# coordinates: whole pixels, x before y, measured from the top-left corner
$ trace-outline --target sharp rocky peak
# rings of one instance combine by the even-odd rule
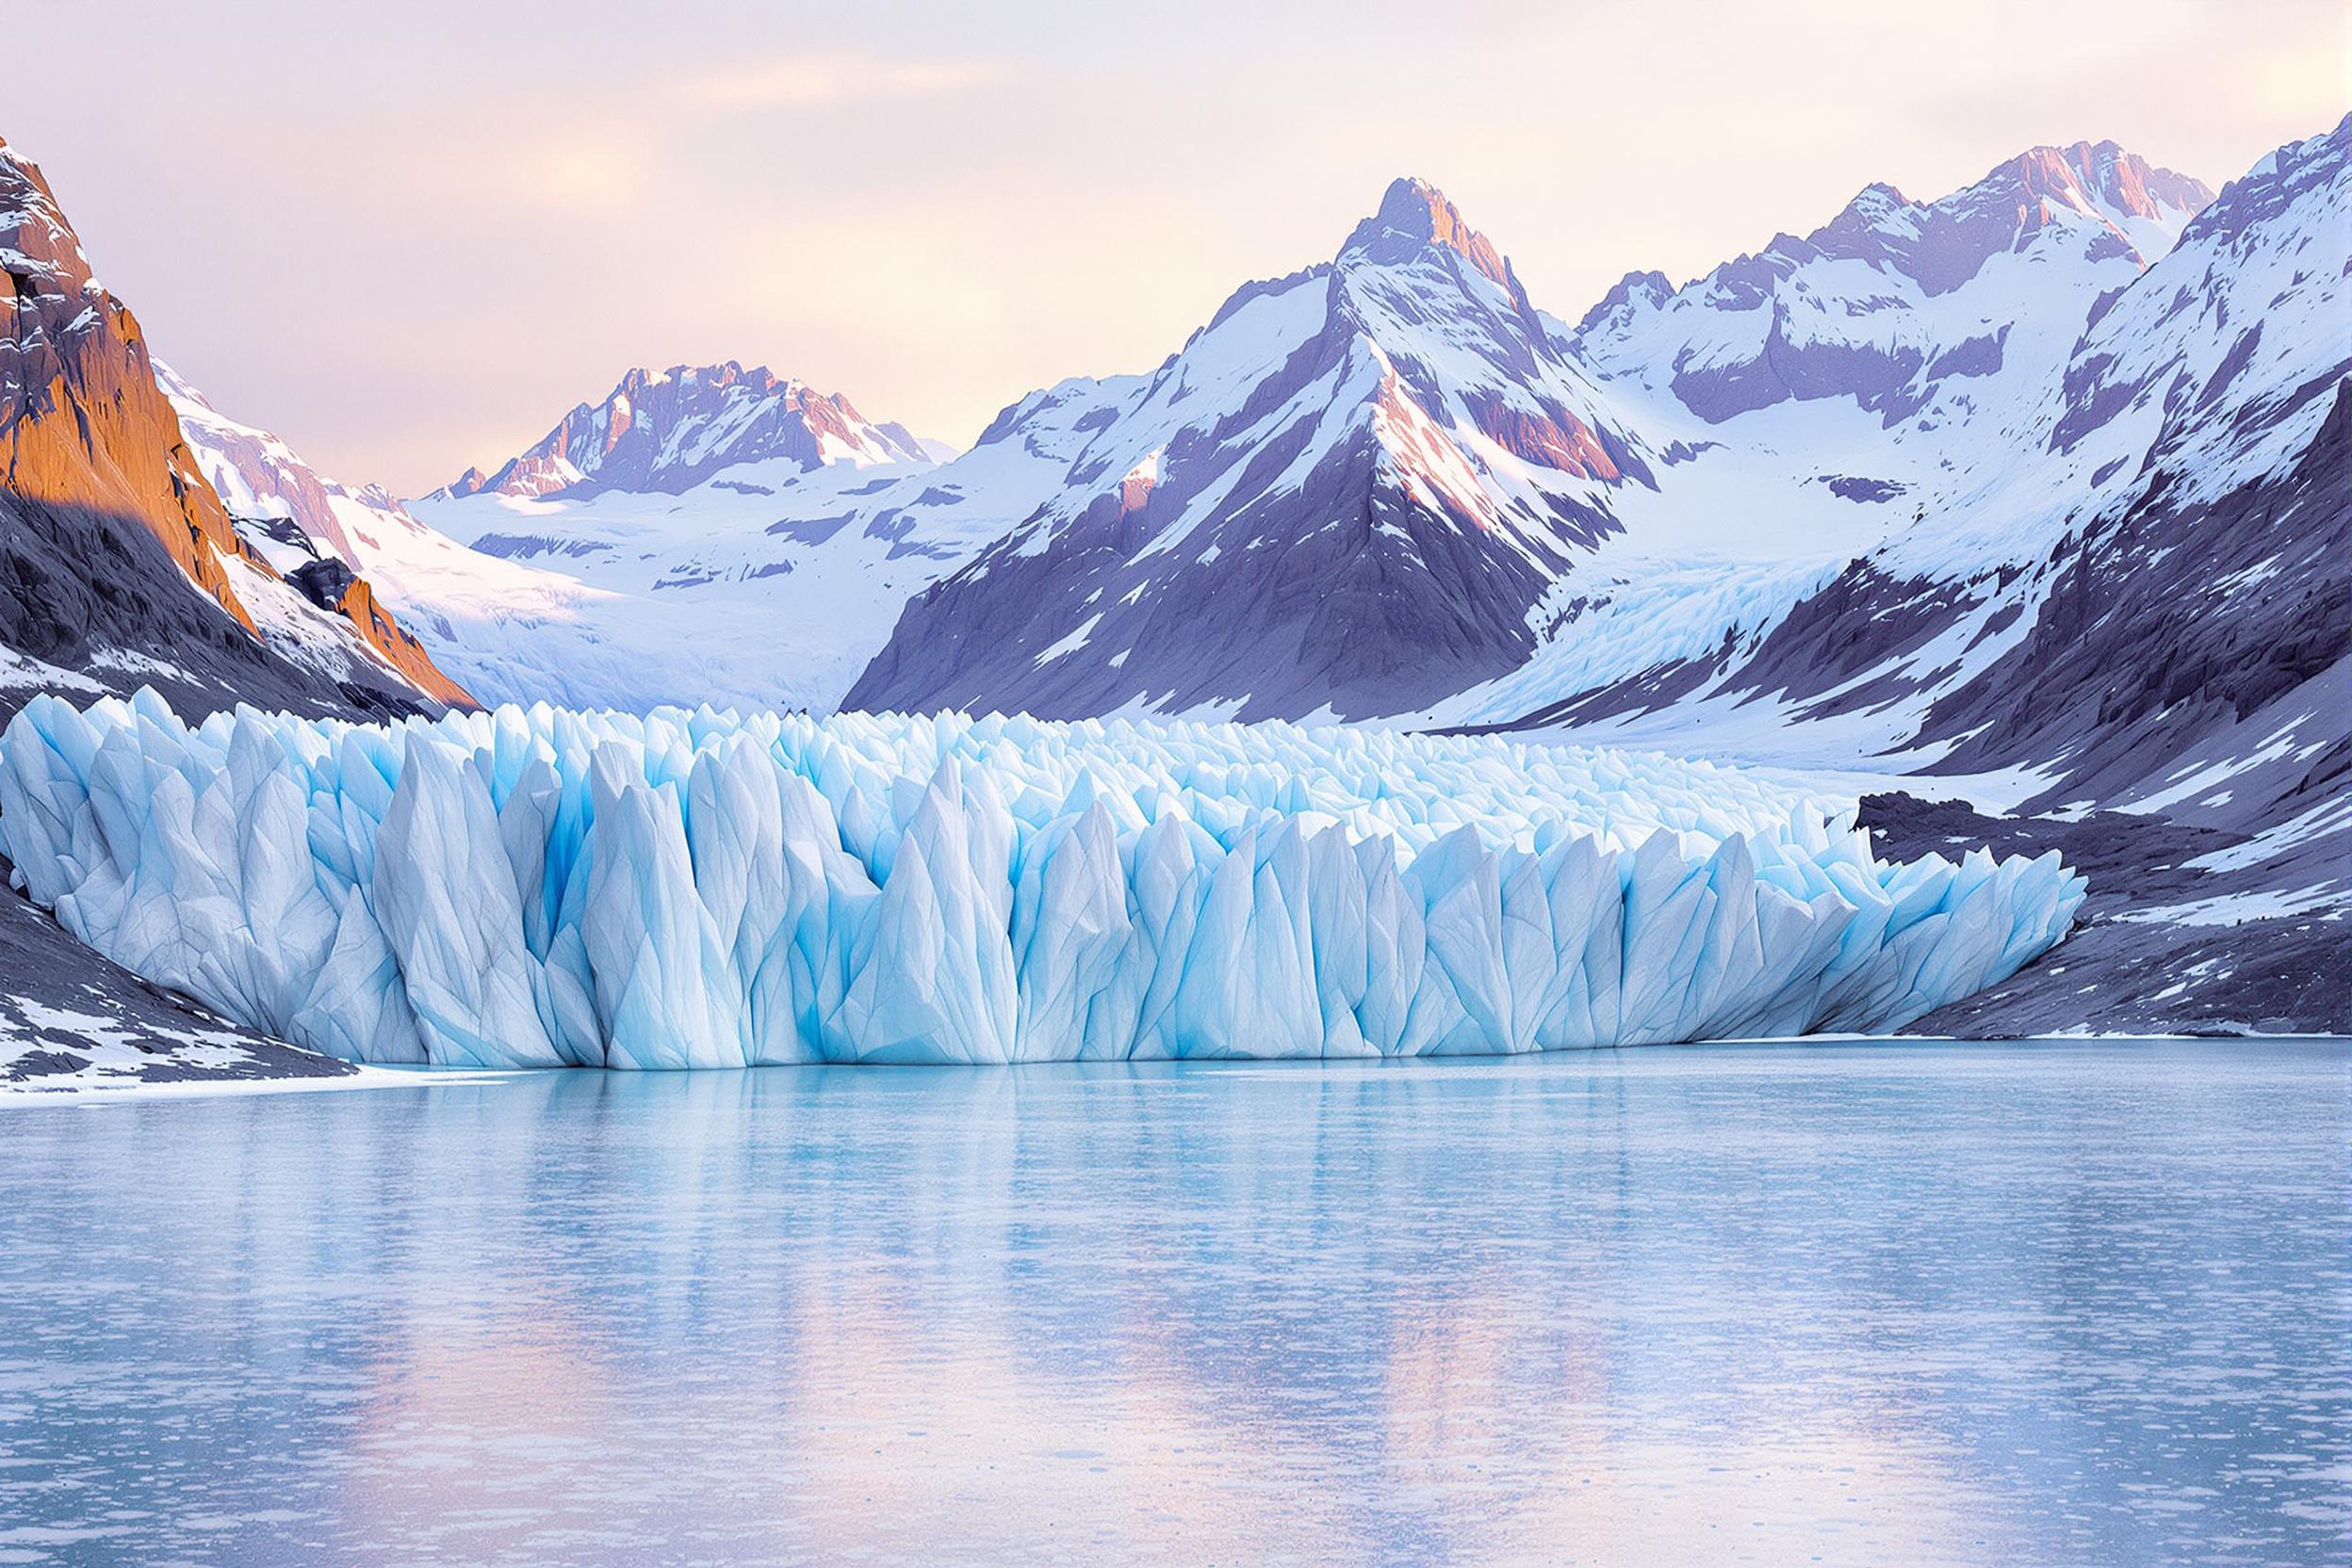
[[[2151,164],[2109,139],[2098,142],[2079,141],[2067,146],[2038,145],[1996,168],[1979,184],[2016,181],[2031,195],[2061,199],[2078,195],[2106,207],[2134,217],[2160,218],[2166,208],[2193,214],[2211,202],[2214,193],[2200,181]]]
[[[778,376],[763,364],[747,368],[732,359],[718,364],[704,366],[674,365],[662,369],[640,366],[628,370],[614,388],[615,394],[638,397],[662,387],[675,385],[684,394],[705,389],[722,392],[740,385],[762,395],[781,389],[790,390],[804,385],[792,378]]]
[[[1418,178],[1397,178],[1388,188],[1377,211],[1356,226],[1339,253],[1343,259],[1358,254],[1379,264],[1408,262],[1424,247],[1453,251],[1493,282],[1515,294],[1518,290],[1506,258],[1489,239],[1470,226],[1458,208],[1437,187]]]
[[[1872,231],[1908,234],[1955,218],[2001,213],[2029,228],[2039,225],[2052,209],[2064,209],[2108,223],[2124,217],[2179,222],[2212,202],[2214,193],[2197,179],[2151,164],[2111,140],[2032,147],[1996,165],[1975,181],[1933,201],[1914,201],[1891,184],[1877,182],[1864,188],[1833,220],[1807,237],[1811,244],[1836,249],[1841,240]],[[1795,241],[1784,236],[1774,245],[1788,251]]]

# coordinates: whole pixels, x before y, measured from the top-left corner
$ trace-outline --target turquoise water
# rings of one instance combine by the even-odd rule
[[[1441,1064],[532,1075],[458,1086],[0,1109],[0,1561],[233,1563],[838,1561],[2161,1563],[2342,1561],[2352,1533],[2352,1216],[2347,1215],[2348,1053],[2341,1043],[2072,1043],[1668,1049]]]

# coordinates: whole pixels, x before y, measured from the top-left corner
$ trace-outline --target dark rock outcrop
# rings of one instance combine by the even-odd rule
[[[2320,911],[2263,914],[2264,894],[2281,883],[2320,882],[2345,873],[2344,842],[2315,842],[2285,860],[2230,865],[2231,851],[2246,852],[2249,834],[2102,810],[2075,819],[2034,815],[1986,816],[1954,801],[1931,802],[1898,792],[1865,796],[1860,816],[1881,856],[1905,859],[1983,844],[1998,855],[2036,855],[2053,849],[2086,877],[2089,892],[2076,930],[2064,942],[2001,985],[1925,1016],[1906,1032],[1968,1037],[2019,1037],[2068,1031],[2129,1034],[2352,1033],[2352,924]],[[2347,781],[2339,766],[2329,787],[2341,791]]]
[[[306,1052],[236,1026],[104,959],[6,884],[12,868],[0,858],[0,1094],[145,1086],[353,1077],[360,1070],[351,1064]]]

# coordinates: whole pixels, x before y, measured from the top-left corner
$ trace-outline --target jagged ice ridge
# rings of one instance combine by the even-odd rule
[[[149,691],[81,710],[40,696],[0,735],[0,840],[31,897],[100,953],[252,1028],[361,1061],[676,1068],[817,1061],[928,1062],[1480,1053],[1896,1026],[2003,978],[2066,933],[2084,889],[2056,858],[1876,862],[1853,808],[1706,763],[1501,741],[1297,727],[657,710],[644,717],[531,707],[368,727],[239,710],[188,728]]]

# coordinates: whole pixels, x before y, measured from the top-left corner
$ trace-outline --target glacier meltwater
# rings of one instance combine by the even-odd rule
[[[516,707],[372,727],[238,710],[189,728],[146,691],[87,709],[40,696],[0,736],[0,841],[31,897],[103,955],[245,1025],[336,1056],[376,1062],[682,1068],[819,1061],[995,1062],[1039,1059],[1467,1054],[1893,1027],[2005,977],[2066,933],[2083,886],[2056,858],[1878,863],[1848,801],[1821,800],[1731,770],[1631,753],[1343,728],[661,710],[645,717]]]

